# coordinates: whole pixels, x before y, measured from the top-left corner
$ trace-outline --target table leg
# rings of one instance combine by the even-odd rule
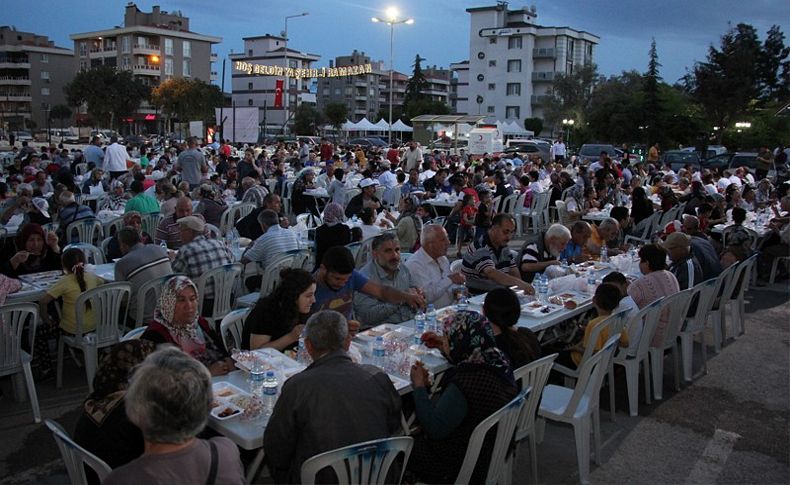
[[[246,483],[253,483],[254,479],[255,478],[265,456],[264,449],[260,448],[252,462],[248,465],[246,476]]]

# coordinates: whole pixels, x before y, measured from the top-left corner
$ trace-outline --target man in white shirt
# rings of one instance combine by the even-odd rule
[[[401,160],[405,164],[404,170],[407,172],[413,169],[419,169],[420,165],[423,161],[423,157],[422,150],[418,147],[417,142],[411,141],[409,144],[409,148],[405,151]]]
[[[566,152],[566,146],[561,137],[551,146],[551,154],[555,162],[562,162],[565,160]]]
[[[716,186],[719,192],[722,194],[731,183],[730,178],[730,171],[724,171],[723,175],[718,179]]]
[[[411,273],[413,282],[424,291],[426,304],[433,304],[437,308],[445,307],[453,303],[452,286],[461,285],[466,281],[464,275],[460,272],[451,272],[448,258],[445,256],[450,245],[450,241],[444,228],[439,225],[432,224],[424,226],[421,235],[421,248],[404,263]]]
[[[742,175],[742,170],[740,169],[736,169],[735,171],[729,178],[730,183],[735,185],[740,188],[743,184],[741,177]]]
[[[382,171],[378,178],[379,184],[387,188],[392,188],[397,185],[397,181],[396,174],[390,170],[391,166],[390,162],[386,160],[380,162],[380,166]]]
[[[118,143],[117,137],[114,136],[110,138],[111,144],[106,148],[103,165],[105,171],[110,173],[111,179],[117,178],[128,172],[127,166],[128,154],[126,148]]]

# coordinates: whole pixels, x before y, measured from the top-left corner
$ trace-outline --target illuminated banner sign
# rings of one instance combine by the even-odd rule
[[[234,61],[234,70],[245,72],[249,75],[255,74],[259,75],[280,76],[287,76],[293,78],[318,78],[341,77],[367,74],[372,73],[372,64],[367,64],[337,67],[307,68],[286,68],[283,66],[278,66],[258,64],[240,61]]]

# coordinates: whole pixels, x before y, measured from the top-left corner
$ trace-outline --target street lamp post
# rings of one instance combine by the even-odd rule
[[[284,50],[285,58],[284,56],[285,68],[284,86],[285,102],[285,114],[283,126],[283,134],[285,134],[286,129],[289,118],[290,106],[290,92],[288,70],[289,66],[288,61],[288,20],[292,18],[296,18],[309,15],[309,12],[301,12],[303,13],[287,16],[285,18],[283,36],[285,40],[284,43]]]
[[[414,19],[410,18],[400,19],[398,9],[391,7],[386,10],[386,19],[374,17],[370,20],[375,23],[385,23],[390,26],[390,63],[389,82],[390,86],[388,111],[389,117],[388,121],[389,125],[388,132],[388,144],[392,144],[392,117],[393,107],[394,75],[393,57],[394,35],[394,29],[395,25],[404,24],[410,25],[414,23]]]
[[[575,120],[571,119],[563,119],[562,122],[563,125],[566,129],[566,143],[570,145],[570,132],[575,122]]]

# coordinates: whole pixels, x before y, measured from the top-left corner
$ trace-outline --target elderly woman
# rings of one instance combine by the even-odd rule
[[[175,186],[169,181],[163,179],[157,183],[155,193],[157,198],[160,202],[160,212],[163,217],[168,217],[174,214],[176,205],[179,195]]]
[[[416,251],[423,224],[422,219],[416,214],[419,207],[416,197],[410,196],[411,197],[402,198],[400,202],[400,215],[396,220],[389,212],[385,212],[385,216],[394,223],[401,249],[402,252],[411,252]]]
[[[26,223],[21,229],[15,241],[14,247],[9,247],[10,252],[6,252],[5,256],[0,264],[0,272],[11,277],[28,274],[61,269],[60,254],[60,249],[58,245],[58,238],[54,232],[45,232],[40,225],[33,223]]]
[[[291,198],[294,214],[311,213],[315,215],[319,214],[315,198],[304,194],[306,190],[315,188],[314,183],[315,173],[312,168],[305,168],[294,182],[292,188],[292,193]]]
[[[228,357],[221,339],[210,326],[206,320],[198,315],[198,294],[196,285],[186,276],[175,276],[166,282],[154,313],[154,318],[140,338],[158,343],[169,343],[177,346],[204,364],[213,375],[224,375],[234,369],[233,361]]]
[[[227,438],[219,437],[203,440],[196,437],[206,425],[213,398],[211,376],[202,365],[178,349],[166,348],[150,354],[135,371],[125,397],[125,409],[130,422],[141,430],[144,442],[144,455],[115,470],[102,483],[109,485],[144,483],[205,483],[244,484],[244,473],[236,445]]]
[[[83,403],[82,412],[77,421],[74,438],[77,443],[100,458],[113,469],[126,464],[143,454],[144,450],[144,441],[140,429],[128,420],[124,408],[126,392],[130,378],[136,366],[142,363],[146,357],[154,352],[156,345],[148,340],[132,339],[115,345],[102,355],[94,381],[94,390]],[[98,483],[98,479],[92,480],[89,476],[89,482]]]
[[[119,211],[124,211],[128,198],[125,192],[125,187],[122,181],[116,179],[111,182],[111,191],[105,199],[100,209],[102,210]]]
[[[91,193],[91,190],[96,190],[100,189],[102,193],[103,192],[108,192],[108,187],[107,182],[102,179],[104,173],[102,169],[98,168],[94,168],[91,172],[89,177],[85,180],[82,186],[82,193],[89,194]],[[95,187],[98,189],[93,189]]]
[[[671,295],[680,291],[679,284],[674,274],[667,270],[666,264],[667,254],[663,248],[654,244],[648,244],[639,249],[638,255],[640,259],[639,268],[642,276],[628,286],[628,294],[633,299],[637,306],[641,309],[661,298]],[[669,325],[667,310],[661,315],[651,346],[658,346],[663,344],[666,327]]]
[[[143,244],[151,244],[154,242],[152,237],[147,233],[142,230],[142,217],[140,213],[136,211],[131,211],[123,214],[123,219],[124,227],[129,227],[134,229],[140,236],[140,242]],[[116,233],[108,244],[105,257],[106,256],[107,260],[113,260],[122,257],[123,255],[120,248],[120,243]]]
[[[199,195],[200,201],[194,212],[203,215],[206,223],[219,227],[222,213],[228,208],[217,189],[209,184],[202,184],[199,189]]]
[[[515,397],[517,390],[509,360],[497,346],[491,326],[481,314],[471,311],[460,311],[444,321],[445,337],[439,337],[431,333],[425,334],[426,345],[440,347],[447,358],[455,366],[445,374],[443,390],[437,399],[432,400],[429,395],[430,384],[427,371],[420,362],[411,367],[411,375],[417,420],[423,431],[416,437],[408,468],[419,480],[434,483],[452,483],[460,470],[471,434],[476,426]],[[493,442],[484,443],[471,483],[480,483],[484,481]]]
[[[344,218],[343,208],[339,203],[328,203],[324,211],[323,218],[324,223],[317,228],[315,233],[316,253],[316,270],[321,262],[325,253],[329,248],[348,244],[352,241],[351,230],[347,225],[343,224]]]

